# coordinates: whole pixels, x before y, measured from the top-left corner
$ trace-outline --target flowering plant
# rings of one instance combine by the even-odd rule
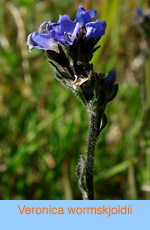
[[[74,23],[67,15],[60,15],[57,23],[52,23],[48,20],[41,24],[37,32],[33,32],[28,36],[27,43],[30,52],[32,48],[35,48],[44,50],[54,71],[56,77],[67,87],[71,88],[75,94],[83,103],[85,105],[90,116],[90,127],[87,145],[87,156],[81,156],[77,168],[78,183],[83,195],[83,199],[94,199],[93,178],[94,152],[96,143],[99,137],[101,130],[105,127],[107,120],[105,113],[105,109],[108,102],[112,100],[117,95],[118,85],[115,83],[116,79],[116,73],[113,68],[106,77],[104,73],[94,73],[93,66],[90,62],[95,51],[101,47],[99,46],[95,47],[100,38],[105,34],[106,26],[106,20],[99,21],[101,20],[92,21],[97,12],[94,10],[90,10],[86,11],[82,6],[79,6]],[[87,181],[84,181],[85,177]]]

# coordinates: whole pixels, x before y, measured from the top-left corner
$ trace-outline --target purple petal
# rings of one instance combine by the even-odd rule
[[[64,16],[60,16],[59,19],[58,23],[60,23],[60,29],[62,33],[71,33],[72,34],[75,27],[75,26],[74,22],[70,19],[68,15],[62,15]]]
[[[80,5],[76,14],[76,18],[75,20],[76,24],[77,22],[81,25],[80,26],[86,25],[89,21],[90,23],[95,16],[96,16],[97,12],[98,11],[92,10],[87,11],[81,6]]]
[[[67,40],[66,36],[63,34],[58,32],[54,32],[53,36],[55,39],[56,40],[62,44],[66,45],[70,45],[73,43],[71,41]]]
[[[105,34],[106,26],[106,21],[104,20],[102,21],[98,20],[94,21],[96,22],[91,22],[87,24],[86,25],[86,31],[87,29],[86,37],[88,38],[92,37],[96,40],[101,38],[99,37],[101,37]]]
[[[33,47],[38,49],[47,50],[52,50],[57,51],[58,49],[58,45],[57,43],[52,36],[52,34],[50,33],[41,34],[38,32],[34,32],[30,34],[27,39],[27,45],[29,46],[29,50],[30,52]]]
[[[79,31],[80,31],[80,24],[78,23],[76,23],[76,25],[72,34],[71,39],[72,43],[74,40],[74,39]]]
[[[52,29],[51,21],[47,20],[41,24],[38,29],[38,33],[42,34],[47,33]]]
[[[80,23],[84,14],[85,14],[86,10],[81,6],[80,5],[76,14],[76,17],[75,22],[79,22]]]
[[[96,10],[88,10],[85,14],[85,18],[87,22],[85,23],[91,22],[94,17],[96,16],[97,12]]]

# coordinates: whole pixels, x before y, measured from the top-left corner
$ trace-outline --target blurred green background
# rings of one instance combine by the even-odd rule
[[[133,0],[95,0],[91,1],[65,0],[14,0],[10,1],[0,0],[0,7],[0,199],[82,199],[77,183],[75,172],[80,154],[85,154],[89,120],[88,115],[84,107],[75,97],[72,92],[63,87],[55,78],[48,63],[43,51],[33,49],[30,54],[26,45],[27,34],[37,30],[42,22],[48,19],[54,22],[58,20],[59,14],[68,14],[73,21],[78,8],[81,4],[87,9],[94,9],[98,11],[97,18],[107,20],[107,32],[100,41],[101,48],[97,51],[93,60],[95,70],[106,73],[113,67],[117,70],[118,94],[114,101],[108,104],[106,111],[108,122],[107,126],[101,135],[96,148],[94,172],[95,194],[95,199],[150,199],[150,159],[148,149],[149,133],[145,122],[146,118],[145,85],[145,56],[143,48],[145,41],[137,26],[133,23],[133,17],[136,7],[150,7],[149,1]]]

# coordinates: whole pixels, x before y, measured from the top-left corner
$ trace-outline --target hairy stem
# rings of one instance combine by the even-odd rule
[[[90,126],[88,138],[87,149],[86,169],[86,182],[88,197],[89,200],[94,200],[94,193],[93,176],[94,159],[94,155],[96,143],[97,142],[100,131],[100,128],[101,116],[100,112],[95,112],[97,113],[91,112],[90,113]]]

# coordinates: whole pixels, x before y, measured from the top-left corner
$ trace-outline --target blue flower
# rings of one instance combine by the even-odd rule
[[[108,74],[106,78],[105,76],[105,80],[106,94],[106,99],[107,103],[113,100],[117,94],[118,90],[118,84],[115,84],[117,76],[116,73],[115,69],[112,69]]]
[[[30,52],[33,47],[35,48],[45,50],[52,50],[57,51],[58,49],[58,44],[54,38],[53,35],[54,33],[53,28],[53,24],[51,24],[51,22],[47,20],[48,21],[43,22],[40,26],[38,30],[38,32],[34,32],[28,35],[27,42],[28,47],[29,45],[29,50]],[[54,26],[56,26],[55,24]]]
[[[106,27],[107,25],[105,20],[101,21],[99,20],[94,21],[96,22],[91,22],[86,24],[86,32],[87,30],[86,37],[88,38],[92,37],[96,40],[99,40],[105,33]]]
[[[76,23],[76,24],[70,19],[68,15],[62,15],[64,16],[60,16],[59,19],[58,24],[60,25],[55,29],[54,30],[54,38],[59,42],[66,45],[71,45],[73,42],[76,35],[80,30],[80,26],[79,23]]]
[[[136,8],[136,13],[140,15],[142,15],[143,11],[143,9],[141,8]]]
[[[86,11],[82,6],[79,6],[79,8],[76,14],[76,17],[75,22],[80,24],[80,26],[86,25],[87,23],[92,21],[92,19],[96,16],[97,12],[96,10],[90,10]]]

